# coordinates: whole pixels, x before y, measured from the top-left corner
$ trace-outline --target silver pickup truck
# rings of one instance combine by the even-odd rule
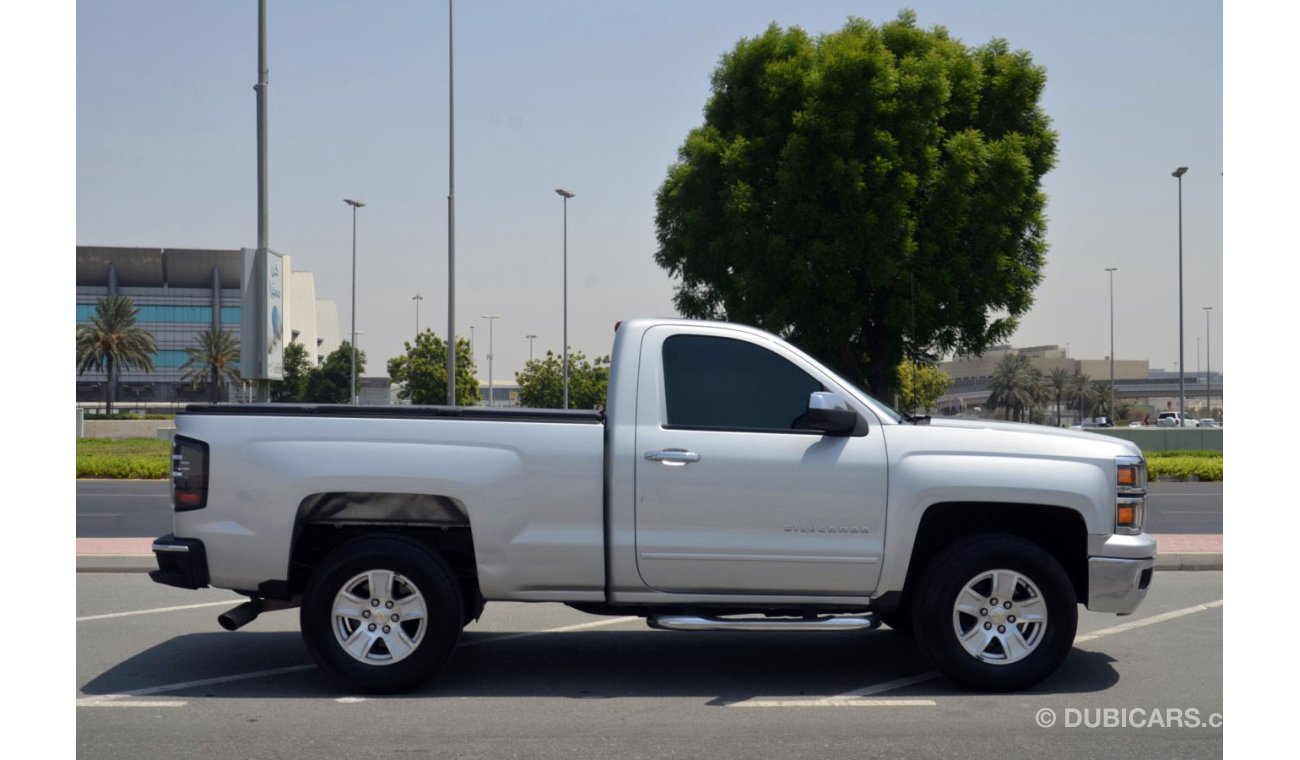
[[[348,690],[389,693],[417,686],[439,670],[487,601],[559,602],[591,614],[642,615],[654,628],[674,630],[841,631],[888,625],[910,634],[944,674],[976,690],[1021,690],[1052,674],[1073,645],[1079,602],[1096,611],[1128,614],[1143,600],[1152,577],[1156,544],[1143,530],[1146,467],[1137,447],[1117,439],[1038,426],[902,416],[769,333],[733,324],[674,320],[635,320],[617,329],[606,412],[463,407],[259,405],[194,406],[177,416],[172,458],[173,533],[155,540],[156,582],[187,588],[233,588],[251,599],[218,618],[231,631],[267,610],[298,607],[305,645],[320,668]]]

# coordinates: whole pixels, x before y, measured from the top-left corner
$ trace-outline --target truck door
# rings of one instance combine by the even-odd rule
[[[734,594],[864,595],[874,590],[879,578],[884,536],[887,470],[883,435],[876,417],[853,398],[848,401],[870,422],[866,436],[827,436],[800,426],[812,392],[827,390],[846,395],[836,380],[819,373],[817,367],[783,345],[739,331],[666,327],[648,329],[642,341],[636,424],[636,553],[640,577],[649,587],[666,592]]]

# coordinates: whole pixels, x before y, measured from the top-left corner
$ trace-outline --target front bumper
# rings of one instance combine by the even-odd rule
[[[154,540],[152,547],[159,569],[149,572],[150,579],[158,583],[188,589],[199,589],[209,585],[209,578],[205,547],[200,539],[178,539],[171,533]]]
[[[1138,536],[1113,536],[1099,542],[1100,546],[1090,546],[1090,554],[1097,553],[1103,556],[1090,556],[1088,562],[1088,592],[1087,608],[1092,611],[1125,614],[1132,613],[1144,599],[1152,579],[1157,543],[1149,536],[1142,534]]]

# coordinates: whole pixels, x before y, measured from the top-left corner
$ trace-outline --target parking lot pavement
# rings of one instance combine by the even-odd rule
[[[236,633],[219,630],[215,616],[240,599],[223,591],[190,592],[154,585],[141,573],[80,573],[77,577],[77,756],[89,758],[172,758],[204,747],[249,757],[353,756],[514,757],[791,757],[827,756],[950,757],[1060,756],[1065,757],[1219,757],[1223,752],[1222,711],[1222,573],[1160,572],[1139,612],[1126,618],[1080,611],[1080,639],[1060,671],[1033,690],[1009,695],[965,694],[934,673],[909,638],[887,629],[861,633],[677,633],[649,630],[640,619],[592,617],[559,605],[489,604],[482,619],[467,628],[454,659],[438,678],[411,695],[368,699],[337,691],[316,672],[300,642],[295,611],[268,613]]]

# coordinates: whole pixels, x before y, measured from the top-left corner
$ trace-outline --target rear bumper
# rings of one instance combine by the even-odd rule
[[[209,578],[205,547],[200,539],[178,539],[171,533],[155,540],[151,546],[159,569],[149,572],[150,578],[155,582],[166,585],[189,589],[199,589],[209,585]]]
[[[1132,613],[1144,599],[1152,579],[1155,561],[1156,545],[1154,540],[1145,534],[1137,536],[1112,536],[1099,547],[1106,556],[1090,556],[1088,562],[1088,592],[1087,608],[1092,611],[1125,614]]]

